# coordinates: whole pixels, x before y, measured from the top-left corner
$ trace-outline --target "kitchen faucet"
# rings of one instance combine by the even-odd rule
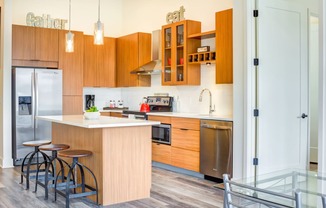
[[[215,109],[215,104],[213,109],[212,107],[212,95],[210,90],[206,88],[204,88],[201,92],[199,98],[199,102],[202,102],[202,96],[205,90],[206,92],[206,89],[209,93],[210,98],[209,111],[210,116],[211,115],[213,111],[214,113]]]

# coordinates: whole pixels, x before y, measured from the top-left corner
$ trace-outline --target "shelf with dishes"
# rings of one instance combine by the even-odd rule
[[[188,63],[191,64],[202,64],[215,63],[216,59],[216,53],[215,51],[212,51],[208,52],[204,52],[188,54]]]

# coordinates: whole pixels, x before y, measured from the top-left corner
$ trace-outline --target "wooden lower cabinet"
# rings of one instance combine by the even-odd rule
[[[111,113],[109,112],[101,112],[101,114],[100,112],[101,116],[111,116]]]
[[[177,147],[189,150],[198,151],[199,151],[200,141],[200,131],[184,129],[180,129],[172,128],[172,144],[171,144],[173,147]]]
[[[171,123],[173,128],[185,129],[198,130],[199,132],[200,128],[200,121],[199,119],[191,118],[186,118],[172,117],[171,119]]]
[[[105,116],[118,117],[122,117],[122,113],[116,112],[101,112],[101,116]]]
[[[110,112],[110,116],[113,117],[122,117],[122,113],[116,112]]]
[[[169,145],[161,144],[153,142],[152,145],[152,160],[154,161],[163,163],[171,165],[171,146]]]
[[[200,155],[199,152],[195,151],[188,150],[175,147],[171,147],[171,165],[189,170],[196,171],[194,172],[199,172],[199,159]]]

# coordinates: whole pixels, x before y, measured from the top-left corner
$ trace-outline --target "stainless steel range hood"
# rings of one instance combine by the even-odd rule
[[[145,75],[149,75],[160,74],[162,70],[161,53],[161,30],[156,30],[152,32],[152,48],[151,46],[152,54],[152,61],[151,61],[140,67],[130,72],[132,74]]]

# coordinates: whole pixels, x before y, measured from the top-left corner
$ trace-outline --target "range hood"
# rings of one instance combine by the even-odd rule
[[[130,72],[132,74],[145,75],[149,75],[160,74],[162,69],[161,54],[161,30],[156,30],[152,32],[152,43],[151,47],[152,53],[152,61],[151,61],[140,67]]]

